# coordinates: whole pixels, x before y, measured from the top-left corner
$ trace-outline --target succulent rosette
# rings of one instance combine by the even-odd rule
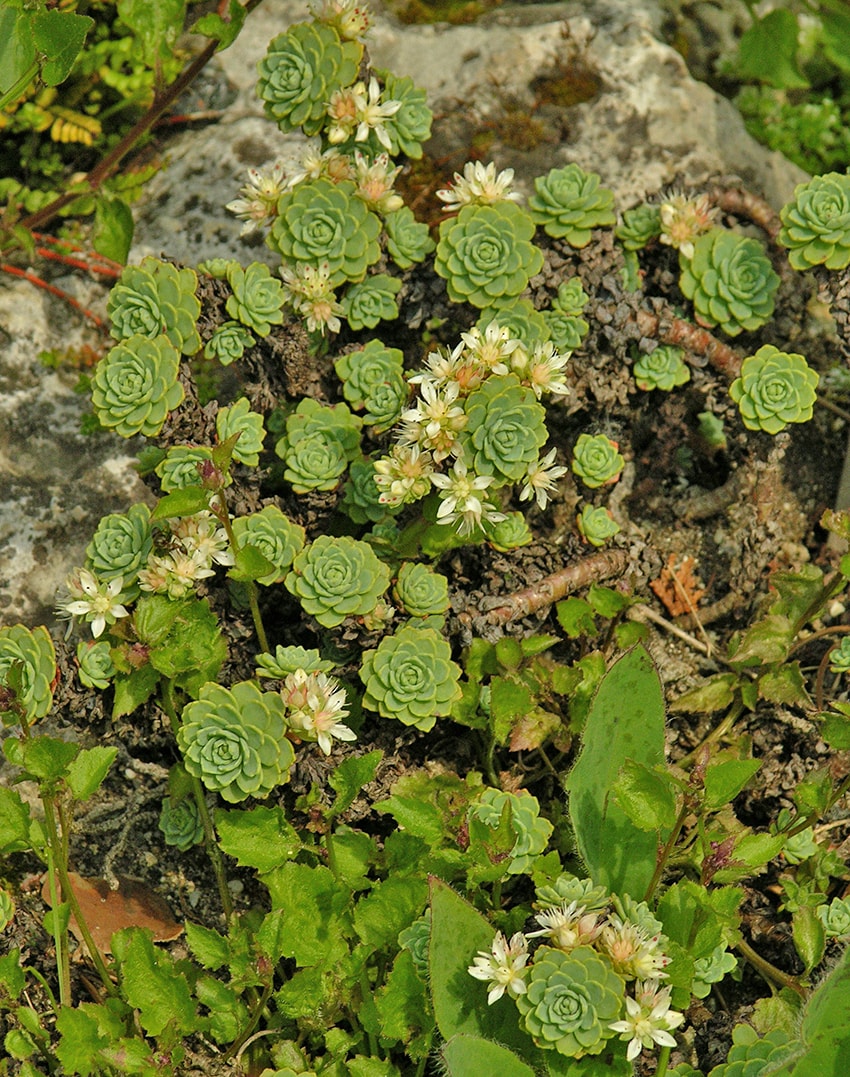
[[[200,466],[212,462],[212,450],[205,446],[175,446],[168,450],[166,455],[155,468],[155,472],[160,479],[162,491],[167,493],[190,486],[197,486],[201,484]],[[233,480],[228,477],[228,483]]]
[[[718,326],[730,336],[759,328],[771,317],[774,309],[774,297],[780,282],[760,242],[722,229],[714,229],[695,240],[693,257],[688,258],[680,252],[680,288],[684,295],[693,302],[697,320],[708,326]]]
[[[234,445],[232,457],[235,461],[250,466],[256,466],[259,462],[259,454],[262,450],[265,433],[262,415],[251,410],[248,399],[242,396],[233,405],[220,408],[216,416],[216,430],[219,441],[223,442],[238,432],[240,436]]]
[[[528,525],[525,514],[519,510],[504,514],[504,519],[494,522],[485,522],[483,528],[484,533],[489,544],[495,549],[501,552],[506,552],[529,545],[533,542],[534,537]]]
[[[221,364],[226,366],[241,358],[246,348],[253,346],[255,342],[254,338],[248,330],[237,321],[228,321],[218,327],[207,342],[204,348],[204,356],[208,359],[216,358]]]
[[[543,263],[543,253],[531,242],[534,232],[534,223],[526,211],[510,201],[501,201],[494,204],[463,206],[457,216],[441,222],[434,266],[436,272],[446,280],[449,297],[454,302],[468,302],[480,308],[490,307],[500,300],[518,296],[526,287],[530,278],[541,270]]]
[[[462,434],[462,444],[473,471],[478,475],[493,475],[497,485],[520,481],[531,464],[538,459],[538,451],[546,440],[545,409],[537,400],[533,391],[521,385],[516,375],[511,374],[501,377],[488,379],[468,397],[466,408],[468,423]]]
[[[555,238],[564,238],[572,247],[583,248],[590,241],[592,229],[612,225],[616,222],[613,191],[600,186],[600,175],[584,172],[576,163],[560,168],[554,168],[545,176],[537,178],[534,182],[536,193],[530,197],[528,202],[535,224],[542,225],[546,233]]]
[[[850,175],[833,172],[821,175],[795,187],[794,200],[781,209],[780,218],[783,226],[778,235],[779,242],[788,249],[788,260],[794,269],[801,271],[815,265],[822,265],[831,270],[842,270],[850,264]]]
[[[826,905],[820,905],[817,909],[817,914],[823,925],[827,938],[850,938],[850,899],[835,897]]]
[[[159,433],[169,412],[177,407],[184,399],[184,390],[178,379],[179,353],[164,335],[151,339],[137,335],[113,347],[97,364],[92,381],[92,403],[98,419],[103,426],[113,429],[122,437],[131,437],[140,433],[151,438]]]
[[[321,177],[313,181],[301,183],[293,190],[284,194],[278,204],[279,213],[267,242],[289,263],[310,265],[317,268],[327,264],[329,285],[334,287],[345,281],[360,281],[369,267],[380,259],[379,235],[381,231],[381,221],[356,194],[355,184],[347,180],[335,184],[327,178]]]
[[[86,550],[87,565],[100,580],[108,581],[118,576],[123,577],[125,589],[129,590],[139,569],[144,566],[151,551],[153,542],[150,520],[150,511],[146,504],[138,503],[131,506],[126,514],[112,514],[102,517]]]
[[[388,254],[399,268],[403,270],[409,269],[415,263],[422,262],[428,254],[435,249],[435,244],[431,237],[426,223],[417,221],[411,209],[406,205],[385,215],[384,224]]]
[[[234,264],[228,269],[228,282],[233,294],[227,299],[226,306],[227,313],[261,337],[268,336],[272,325],[280,325],[283,320],[284,290],[280,281],[272,277],[268,266],[254,261],[246,269]]]
[[[430,907],[423,916],[416,920],[398,934],[398,945],[410,953],[416,972],[422,979],[427,981],[429,965],[429,950],[431,934],[431,912]]]
[[[53,685],[56,674],[56,660],[54,646],[47,629],[41,626],[31,630],[20,624],[0,628],[0,687],[15,690],[15,703],[22,708],[28,723],[45,716],[50,710],[53,700]],[[14,708],[4,711],[0,703],[0,718],[7,722],[18,722],[19,714]]]
[[[15,914],[15,903],[11,893],[0,887],[0,932],[5,931],[6,927],[10,924]]]
[[[176,736],[187,770],[210,790],[217,792],[229,803],[237,803],[251,796],[262,798],[288,779],[288,771],[294,759],[292,746],[285,736],[286,728],[284,703],[278,693],[263,692],[252,682],[238,682],[230,690],[209,682],[201,688],[198,700],[190,702],[183,708],[181,725]]]
[[[425,564],[407,561],[403,563],[393,589],[394,598],[411,617],[427,617],[432,615],[445,613],[449,606],[448,579]]]
[[[270,585],[281,581],[291,566],[297,554],[304,548],[305,532],[301,526],[294,523],[276,506],[268,505],[258,512],[244,517],[233,519],[233,532],[240,549],[248,545],[254,547],[275,566],[274,570],[259,578],[257,582],[264,585]]]
[[[76,654],[78,665],[78,676],[81,683],[86,687],[104,690],[108,687],[116,671],[111,655],[111,646],[106,640],[80,641],[77,647]]]
[[[550,337],[549,322],[545,312],[537,311],[528,299],[518,298],[486,309],[478,319],[476,326],[483,333],[493,321],[501,328],[507,330],[510,337],[519,340],[526,350],[530,350],[535,343],[548,341]]]
[[[385,637],[376,649],[364,652],[360,672],[365,688],[363,706],[388,718],[393,718],[424,731],[432,729],[437,718],[449,714],[453,703],[462,696],[459,681],[461,670],[451,659],[451,646],[435,629],[406,625],[390,636]]]
[[[296,442],[279,442],[276,450],[285,462],[284,476],[297,494],[305,494],[312,490],[327,491],[335,489],[339,484],[348,466],[348,458],[340,441],[328,431],[311,431]]]
[[[635,362],[632,368],[632,373],[636,384],[641,390],[648,391],[655,389],[667,391],[684,384],[690,379],[690,370],[683,358],[683,350],[673,345],[660,345],[648,353],[642,354]]]
[[[596,547],[602,547],[607,540],[617,534],[621,530],[608,509],[602,506],[596,507],[585,505],[577,518],[577,527],[585,541]]]
[[[615,234],[626,250],[635,251],[643,248],[654,239],[658,238],[662,231],[662,226],[660,206],[655,205],[643,204],[624,211],[622,221],[615,229]]]
[[[625,463],[624,459],[618,451],[618,444],[603,435],[580,434],[574,447],[572,458],[572,471],[590,488],[596,488],[616,481]]]
[[[516,841],[509,855],[510,861],[506,868],[508,874],[521,874],[529,871],[537,857],[544,852],[554,829],[551,823],[539,816],[540,806],[536,798],[525,790],[515,793],[489,788],[483,791],[469,810],[470,815],[479,819],[492,829],[497,827],[506,803],[511,807],[511,826],[516,836]]]
[[[196,273],[190,268],[180,269],[151,257],[145,257],[139,265],[125,266],[119,280],[111,290],[107,303],[107,312],[111,321],[111,335],[118,340],[125,340],[137,335],[153,340],[162,334],[166,336],[172,345],[184,354],[193,355],[200,349],[201,343],[196,327],[200,311],[200,303],[195,294],[197,283]]]
[[[362,45],[353,41],[342,41],[334,28],[324,23],[303,23],[294,25],[286,32],[275,37],[258,66],[259,74],[257,93],[264,102],[265,111],[275,120],[282,131],[286,132],[300,127],[308,136],[317,134],[324,125],[328,101],[334,89],[354,83],[362,54]]]
[[[400,349],[387,347],[379,339],[373,339],[360,349],[348,353],[335,360],[334,367],[337,374],[343,383],[343,396],[355,408],[363,408],[373,387],[403,374],[403,353]]]
[[[297,597],[303,609],[325,627],[336,627],[348,616],[363,616],[372,612],[389,585],[389,569],[375,554],[367,543],[347,536],[334,537],[319,536],[295,557],[292,570],[286,577],[284,583],[288,590]]]
[[[323,660],[318,649],[308,649],[295,645],[277,645],[274,654],[264,653],[258,656],[256,670],[258,677],[284,679],[290,674],[300,670],[304,672],[328,672],[334,668],[334,661]]]
[[[365,410],[363,414],[363,421],[376,434],[390,429],[400,418],[407,404],[410,390],[408,382],[400,373],[370,387],[365,403]]]
[[[527,982],[527,992],[516,997],[524,1026],[539,1047],[554,1050],[568,1057],[579,1058],[600,1053],[616,1032],[608,1026],[618,1018],[624,1006],[625,982],[595,950],[587,946],[580,946],[568,952],[543,946],[536,952]]]
[[[403,155],[411,159],[422,158],[422,144],[430,138],[433,115],[427,104],[427,94],[425,90],[417,87],[409,76],[398,76],[388,71],[378,69],[377,73],[384,83],[384,99],[401,102],[401,107],[383,123],[390,144],[387,148],[392,157]]]
[[[749,429],[759,429],[775,435],[789,424],[807,422],[812,418],[819,376],[808,364],[802,355],[782,352],[772,345],[763,345],[755,354],[743,360],[740,376],[733,381],[729,388],[730,395],[738,406],[744,425]]]
[[[162,803],[158,825],[167,845],[175,847],[181,852],[185,852],[202,841],[204,836],[203,824],[195,801],[187,798],[174,801],[167,796]]]
[[[381,321],[398,319],[399,313],[396,297],[401,288],[401,281],[386,274],[375,274],[349,287],[342,303],[344,315],[351,329],[355,331],[365,328],[374,328]]]

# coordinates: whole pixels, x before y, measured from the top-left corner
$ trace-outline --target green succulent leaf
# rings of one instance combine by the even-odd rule
[[[45,716],[53,704],[53,687],[56,674],[56,658],[53,643],[47,629],[41,626],[31,630],[21,624],[0,628],[0,686],[9,689],[17,707],[22,708],[28,723]],[[0,717],[6,722],[19,722],[20,714],[14,707],[4,710],[0,708]]]
[[[545,850],[554,829],[549,821],[539,815],[540,805],[536,798],[526,791],[510,793],[494,789],[485,789],[469,809],[470,816],[479,819],[492,829],[498,826],[506,804],[510,806],[510,824],[516,839],[504,869],[508,875],[528,873],[535,861]]]
[[[294,523],[275,505],[267,505],[257,513],[234,519],[233,524],[234,535],[240,548],[253,547],[273,566],[272,570],[258,577],[256,581],[266,586],[282,581],[289,570],[297,554],[302,551],[305,541],[305,531],[301,526]]]
[[[380,321],[388,321],[398,318],[399,312],[396,297],[401,289],[401,281],[386,274],[374,274],[357,283],[350,286],[346,293],[342,304],[344,315],[351,329],[355,331],[365,328],[374,329]]]
[[[398,267],[403,270],[411,268],[413,264],[421,262],[434,250],[436,245],[431,238],[427,224],[417,221],[411,209],[405,205],[399,209],[388,213],[383,221],[387,242],[387,252]]]
[[[620,474],[625,463],[616,443],[603,435],[591,435],[583,433],[579,437],[573,450],[572,461],[572,470],[589,488],[596,488],[616,481]]]
[[[547,175],[536,179],[534,184],[536,193],[529,198],[529,206],[535,224],[541,225],[549,236],[565,239],[572,247],[582,248],[589,243],[592,229],[616,224],[613,191],[600,186],[600,178],[597,174],[584,172],[576,163],[564,167],[552,169]]]
[[[466,406],[467,424],[461,436],[464,451],[476,475],[493,475],[497,485],[520,481],[538,457],[538,451],[548,437],[545,422],[546,412],[531,389],[521,385],[516,375],[490,377],[468,397]]]
[[[819,376],[810,368],[802,355],[782,352],[772,345],[764,345],[754,355],[743,360],[741,374],[730,386],[730,395],[738,406],[745,426],[753,430],[759,429],[775,435],[789,424],[807,422],[812,418]]]
[[[448,582],[447,578],[424,564],[412,562],[403,562],[393,590],[394,597],[410,616],[421,617],[444,613],[449,608]]]
[[[646,391],[656,389],[667,391],[690,381],[690,369],[683,359],[684,350],[672,345],[660,345],[650,352],[642,354],[633,365],[632,372],[635,382],[639,389]]]
[[[416,86],[409,76],[399,76],[380,68],[376,72],[384,83],[384,99],[401,102],[401,107],[383,123],[390,143],[388,150],[392,157],[402,155],[411,159],[421,159],[423,152],[422,144],[430,138],[433,115],[427,104],[427,92]]]
[[[603,506],[596,507],[585,504],[577,518],[577,526],[582,536],[587,542],[596,547],[602,547],[608,539],[619,533],[620,527],[613,518],[609,510]]]
[[[100,580],[109,581],[119,576],[123,578],[125,590],[129,590],[135,581],[139,569],[144,567],[152,548],[153,540],[148,506],[142,502],[131,506],[126,514],[111,514],[102,518],[86,551],[87,565]]]
[[[262,414],[251,411],[249,402],[246,397],[241,397],[231,406],[220,408],[216,416],[216,431],[220,442],[224,442],[238,432],[240,436],[236,442],[232,452],[232,458],[240,463],[255,467],[259,462],[259,454],[262,450],[265,433]]]
[[[230,321],[224,323],[217,328],[204,346],[204,357],[208,359],[216,358],[223,365],[227,366],[242,357],[246,348],[252,347],[255,342],[251,333],[238,322]]]
[[[261,337],[267,336],[271,330],[272,325],[280,325],[283,321],[284,292],[282,283],[273,277],[265,264],[254,262],[245,269],[233,263],[228,267],[227,278],[233,294],[227,299],[226,308],[228,314]]]
[[[759,241],[722,229],[714,229],[696,239],[692,259],[680,253],[680,288],[684,295],[693,302],[697,319],[707,326],[718,326],[730,336],[760,328],[771,316],[774,309],[774,297],[780,281]]]
[[[778,238],[780,243],[789,250],[788,259],[794,269],[801,271],[815,265],[822,265],[831,270],[845,269],[850,262],[850,176],[841,173],[830,172],[795,187],[794,201],[784,206],[780,213],[782,225]]]
[[[407,625],[382,640],[377,649],[364,652],[360,675],[366,689],[363,700],[364,707],[425,731],[433,728],[437,718],[449,715],[453,703],[460,698],[460,669],[451,659],[451,646],[433,629]]]
[[[203,841],[204,830],[195,800],[187,798],[174,801],[168,796],[162,804],[158,825],[166,844],[175,847],[183,853]]]
[[[319,536],[295,557],[292,569],[284,580],[286,588],[297,597],[305,611],[325,627],[336,627],[348,616],[363,616],[372,612],[389,585],[389,569],[377,557],[367,543],[344,536],[339,537]]]
[[[501,300],[518,296],[526,287],[530,278],[539,272],[543,264],[543,253],[531,243],[535,226],[528,213],[512,202],[501,201],[496,204],[463,206],[457,216],[441,222],[434,266],[436,272],[446,280],[449,297],[453,302],[468,302],[481,308],[489,307]]]
[[[176,408],[184,399],[184,390],[178,379],[179,353],[164,334],[152,339],[136,335],[115,346],[98,362],[92,381],[92,401],[95,413],[103,426],[113,429],[124,438],[140,433],[151,438],[159,433],[170,411]]]
[[[660,206],[644,204],[625,211],[622,216],[622,221],[615,229],[615,234],[626,249],[633,251],[642,249],[652,241],[660,236],[662,229]]]
[[[196,326],[200,311],[200,301],[196,298],[197,276],[193,269],[178,269],[174,266],[147,256],[140,264],[125,267],[119,280],[111,291],[107,303],[107,312],[111,321],[111,335],[118,340],[127,340],[136,335],[153,340],[164,334],[175,349],[186,355],[193,355],[200,349],[201,343]]]
[[[104,640],[80,641],[77,647],[76,655],[78,663],[78,676],[81,683],[86,687],[98,689],[102,691],[106,689],[117,672],[112,660],[110,644]]]

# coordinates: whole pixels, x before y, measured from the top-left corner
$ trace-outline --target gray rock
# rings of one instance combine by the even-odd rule
[[[375,64],[409,76],[427,91],[436,114],[434,158],[449,157],[459,169],[473,129],[494,132],[491,155],[500,167],[514,167],[520,187],[529,191],[534,176],[571,161],[598,173],[624,209],[668,184],[700,184],[710,177],[733,173],[778,207],[805,174],[751,140],[733,106],[690,76],[681,57],[660,40],[663,9],[655,0],[595,0],[591,3],[507,6],[471,26],[402,26],[386,13],[378,17],[368,48]],[[39,350],[75,346],[94,340],[92,332],[68,306],[26,284],[0,280],[0,511],[0,622],[50,623],[56,590],[70,569],[82,562],[86,545],[100,517],[148,494],[131,468],[134,445],[109,436],[83,437],[78,426],[88,403],[74,393],[75,374],[48,372],[37,360]],[[237,196],[247,169],[298,153],[299,137],[282,135],[264,114],[253,92],[257,64],[274,34],[310,16],[301,0],[268,0],[248,18],[243,35],[216,59],[232,99],[218,124],[178,135],[166,148],[166,167],[153,179],[137,212],[137,231],[131,261],[152,253],[190,264],[215,256],[274,262],[262,243],[247,244],[239,238],[240,224],[222,207]],[[590,97],[566,109],[552,100],[538,108],[541,88],[568,85],[578,72]],[[103,314],[106,289],[74,276],[56,281]],[[538,131],[539,141],[520,151],[505,138],[505,116],[512,108],[520,124]]]

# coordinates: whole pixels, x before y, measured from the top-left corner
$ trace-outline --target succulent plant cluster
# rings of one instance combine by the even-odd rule
[[[601,186],[598,174],[585,172],[575,163],[562,167],[553,169],[546,175],[535,180],[535,194],[530,197],[529,204],[535,223],[543,226],[545,232],[552,237],[565,239],[569,245],[580,249],[589,243],[593,229],[613,225],[616,221],[613,192]]]
[[[745,426],[749,429],[759,429],[775,435],[790,423],[806,422],[812,418],[819,375],[808,366],[804,357],[798,354],[781,352],[772,345],[764,345],[756,353],[743,361],[740,375],[730,386],[730,395],[738,406]]]
[[[850,265],[850,178],[845,174],[832,172],[816,177],[795,187],[794,200],[782,208],[780,218],[783,226],[779,233],[779,242],[788,249],[788,260],[794,269],[801,271],[817,265],[822,265],[831,270],[841,270]]]
[[[522,874],[528,872],[537,856],[545,851],[554,828],[548,820],[539,816],[540,806],[536,798],[526,791],[511,793],[493,789],[485,789],[470,808],[469,814],[495,829],[507,804],[510,809],[510,824],[516,836],[516,842],[510,852],[510,861],[507,870],[509,874]]]
[[[0,699],[0,721],[15,723],[23,720],[28,724],[45,716],[52,706],[56,662],[55,649],[47,629],[41,626],[31,630],[22,625],[0,627],[0,685],[10,694]]]
[[[345,536],[334,538],[320,535],[297,554],[284,581],[288,590],[297,597],[304,610],[322,625],[329,628],[340,625],[347,616],[362,616],[372,613],[389,585],[389,569],[375,554],[368,543]]]

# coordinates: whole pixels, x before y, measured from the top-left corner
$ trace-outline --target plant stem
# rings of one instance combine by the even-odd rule
[[[84,193],[94,193],[115,172],[123,159],[139,140],[154,126],[161,116],[188,87],[208,63],[218,48],[218,42],[211,39],[198,55],[187,66],[174,82],[156,94],[149,108],[133,127],[87,175],[74,192],[66,192],[20,222],[26,228],[30,230],[41,228],[55,217],[60,210]],[[246,0],[244,6],[246,14],[258,6],[261,0]]]
[[[685,756],[678,760],[676,765],[685,769],[693,763],[698,753],[705,747],[718,741],[729,732],[744,710],[743,702],[739,700],[734,703],[725,717],[704,739],[700,744]]]
[[[657,858],[656,867],[645,894],[643,900],[648,903],[652,897],[682,829],[686,818],[692,807],[685,802],[680,810],[672,830],[663,848]]]
[[[672,1048],[668,1046],[662,1046],[659,1051],[657,1064],[654,1077],[665,1077]]]
[[[735,946],[745,958],[772,986],[787,987],[794,991],[804,999],[807,994],[805,988],[799,983],[797,979],[781,971],[761,956],[744,940],[740,939]]]

